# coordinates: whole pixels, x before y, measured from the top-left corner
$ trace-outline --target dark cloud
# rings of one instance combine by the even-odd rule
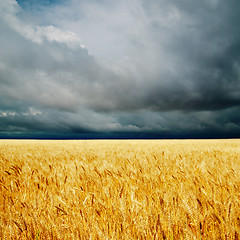
[[[240,18],[238,13],[240,5],[237,1],[226,2],[222,1],[202,1],[198,3],[191,1],[175,1],[167,4],[167,1],[150,1],[150,3],[144,3],[147,14],[152,14],[152,10],[158,12],[162,6],[167,5],[164,9],[169,5],[173,8],[172,12],[177,12],[181,18],[177,25],[180,29],[175,29],[172,25],[165,27],[166,34],[169,34],[168,42],[165,46],[168,52],[176,54],[173,60],[178,61],[179,65],[177,76],[172,76],[168,74],[163,77],[168,79],[168,83],[162,86],[161,79],[157,80],[147,96],[146,102],[154,109],[159,110],[185,110],[189,111],[225,109],[234,106],[239,106],[240,102],[240,77],[239,73],[240,53],[239,38],[240,34],[238,24]],[[157,25],[155,20],[154,28],[161,35],[161,20]]]
[[[0,137],[9,136],[35,136],[84,137],[91,136],[96,138],[103,137],[167,137],[239,137],[240,133],[239,119],[240,93],[240,31],[238,26],[240,21],[240,3],[236,0],[206,0],[197,2],[186,0],[168,1],[164,0],[134,1],[130,3],[125,0],[116,2],[104,1],[70,1],[64,4],[54,2],[50,4],[42,3],[34,7],[33,1],[2,0],[0,4],[0,46]]]

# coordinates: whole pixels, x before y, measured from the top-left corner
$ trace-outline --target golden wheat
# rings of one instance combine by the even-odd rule
[[[156,239],[240,239],[240,140],[135,140],[123,140],[105,141],[101,140],[81,141],[42,141],[20,140],[0,140],[0,239]]]

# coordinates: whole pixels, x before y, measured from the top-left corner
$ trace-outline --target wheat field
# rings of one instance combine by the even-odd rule
[[[240,140],[81,140],[69,141],[1,140],[0,145],[0,239],[152,239],[240,239]]]

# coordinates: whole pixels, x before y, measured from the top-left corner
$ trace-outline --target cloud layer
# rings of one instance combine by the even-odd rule
[[[197,1],[175,0],[170,2],[166,0],[134,0],[130,2],[125,0],[113,2],[109,0],[100,1],[72,0],[60,3],[43,1],[35,5],[30,1],[0,0],[0,46],[0,137],[99,137],[202,137],[240,137],[240,32],[238,24],[240,20],[240,3],[236,0],[211,0]]]

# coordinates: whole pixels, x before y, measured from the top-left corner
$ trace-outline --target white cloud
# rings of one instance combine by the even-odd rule
[[[70,31],[63,31],[51,25],[45,26],[32,25],[24,22],[15,15],[22,10],[15,0],[1,0],[0,7],[0,17],[14,30],[20,34],[24,37],[34,42],[41,44],[45,39],[51,42],[55,41],[60,43],[64,43],[70,47],[73,48],[79,47],[84,48],[84,45],[81,44],[81,40],[79,36],[75,33]]]
[[[6,111],[0,111],[0,117],[5,117],[14,116],[18,116],[16,115],[20,116],[22,115],[23,116],[38,116],[42,115],[42,111],[39,110],[33,107],[29,107],[27,111],[26,112],[22,112]]]
[[[29,107],[27,112],[22,113],[22,115],[27,116],[35,116],[42,115],[42,111],[39,110],[32,107]]]
[[[59,29],[53,26],[42,26],[44,27],[38,26],[37,25],[35,33],[35,38],[37,39],[41,39],[41,40],[45,37],[48,41],[53,42],[55,41],[60,43],[64,43],[68,45],[69,47],[74,48],[78,47],[85,48],[85,46],[81,44],[81,41],[79,36],[73,32],[70,31],[66,32]]]
[[[18,114],[15,112],[0,112],[0,117],[14,116]]]

